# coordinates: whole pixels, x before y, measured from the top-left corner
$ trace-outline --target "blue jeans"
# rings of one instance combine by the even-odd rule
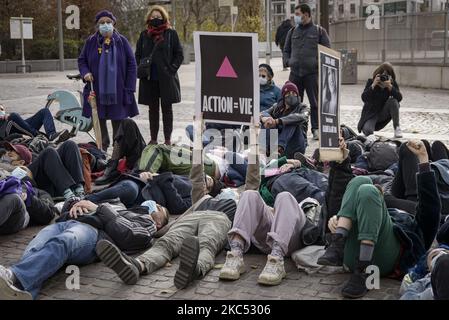
[[[140,205],[144,201],[140,194],[141,192],[140,188],[137,183],[131,180],[123,180],[112,186],[97,193],[91,194],[86,197],[86,199],[95,203],[99,203],[116,198],[120,198],[120,200],[128,209],[136,205]]]
[[[9,120],[14,122],[22,128],[34,136],[36,136],[43,125],[47,136],[48,136],[56,132],[52,114],[48,108],[43,108],[30,118],[24,120],[19,114],[15,113],[11,113],[9,116]],[[10,133],[18,133],[22,134],[23,132],[13,127]]]
[[[289,159],[293,159],[296,152],[304,154],[307,146],[307,140],[305,134],[300,126],[294,125],[287,126],[281,126],[277,129],[267,129],[266,136],[266,143],[267,147],[270,146],[270,130],[278,130],[278,146],[283,148],[285,156]]]
[[[89,225],[72,220],[68,221],[62,222],[51,225],[41,230],[33,240],[28,245],[20,261],[10,268],[24,289],[32,294],[33,298],[36,298],[44,282],[58,271],[64,264],[72,264],[77,265],[90,264],[96,260],[96,254],[95,249],[98,237],[98,230]]]

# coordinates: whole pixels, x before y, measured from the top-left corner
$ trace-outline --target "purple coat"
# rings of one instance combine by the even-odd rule
[[[79,70],[83,78],[87,73],[92,73],[94,80],[94,89],[97,94],[97,104],[99,119],[121,120],[129,117],[133,117],[139,114],[135,96],[137,76],[137,66],[134,54],[128,41],[125,37],[114,31],[113,38],[115,42],[117,58],[117,99],[118,103],[115,105],[103,106],[99,98],[99,88],[98,84],[99,74],[100,55],[98,49],[101,36],[98,32],[88,38],[78,59]],[[91,107],[88,100],[90,89],[90,84],[86,84],[83,94],[84,98],[83,109],[83,116],[91,118]]]

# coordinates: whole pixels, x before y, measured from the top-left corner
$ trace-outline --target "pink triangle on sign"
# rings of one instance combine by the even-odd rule
[[[217,77],[228,78],[238,78],[238,77],[227,56],[226,56],[219,70],[216,75]]]

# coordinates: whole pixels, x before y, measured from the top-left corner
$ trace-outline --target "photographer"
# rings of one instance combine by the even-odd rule
[[[391,64],[386,62],[379,66],[373,73],[373,79],[368,79],[365,90],[362,95],[362,99],[364,103],[361,118],[358,124],[358,131],[368,136],[382,129],[393,119],[394,135],[395,138],[402,138],[402,132],[399,123],[399,103],[402,99],[402,95],[399,90],[394,70]]]

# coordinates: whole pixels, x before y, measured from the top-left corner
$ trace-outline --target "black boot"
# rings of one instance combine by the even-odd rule
[[[110,159],[108,163],[105,170],[104,175],[96,180],[95,183],[97,185],[104,185],[109,184],[113,182],[120,176],[120,172],[117,169],[119,161],[120,160],[114,160]]]
[[[369,275],[366,272],[366,268],[372,263],[369,261],[360,261],[358,260],[356,264],[355,269],[353,273],[348,281],[342,289],[341,293],[343,297],[352,299],[361,298],[366,295],[369,291],[366,284],[366,281]]]
[[[199,241],[197,237],[192,236],[187,238],[183,241],[180,253],[180,264],[174,278],[174,283],[177,289],[183,289],[187,287],[194,279],[198,278],[199,274],[199,269],[197,264],[200,250]]]
[[[317,262],[319,265],[332,266],[342,266],[343,264],[344,250],[346,239],[342,234],[335,233],[330,235],[330,239],[329,244],[324,254],[319,258]]]

